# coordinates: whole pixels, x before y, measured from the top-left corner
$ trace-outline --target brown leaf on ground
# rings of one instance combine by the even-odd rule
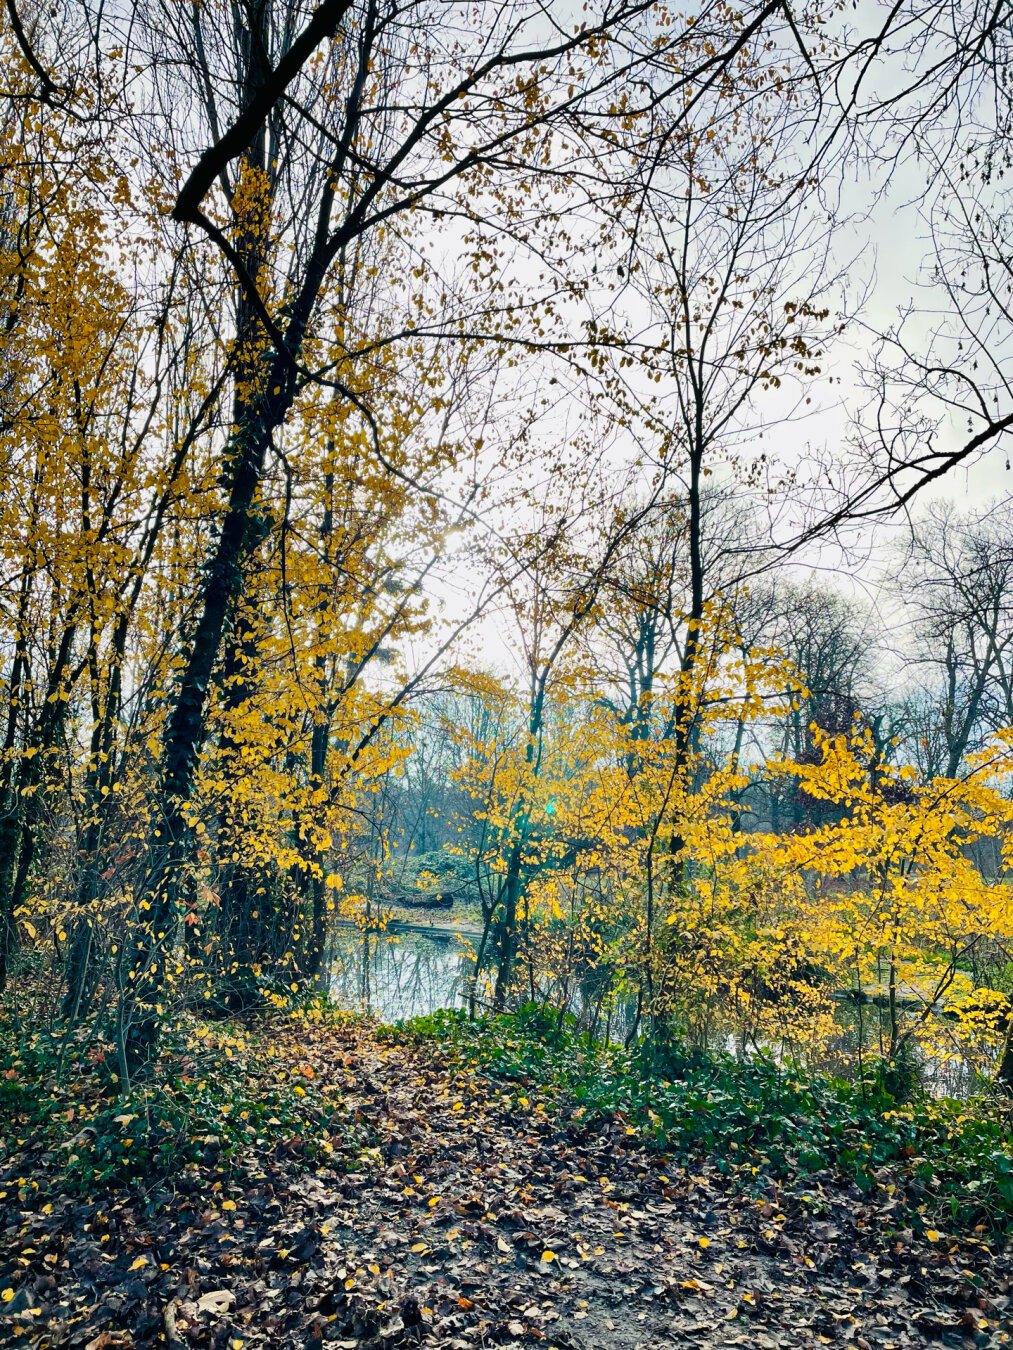
[[[58,1161],[28,1143],[3,1163],[8,1199],[0,1201],[0,1288],[13,1293],[0,1308],[0,1345],[41,1349],[108,1350],[121,1346],[252,1350],[256,1347],[449,1347],[555,1347],[559,1350],[643,1350],[852,1346],[865,1350],[1011,1345],[1011,1257],[974,1240],[920,1243],[901,1231],[888,1203],[824,1178],[809,1178],[797,1194],[770,1181],[761,1195],[747,1193],[709,1164],[687,1172],[646,1149],[618,1121],[595,1128],[543,1112],[519,1111],[512,1096],[448,1062],[435,1044],[378,1043],[369,1026],[298,1025],[299,1074],[342,1102],[356,1135],[313,1166],[296,1146],[247,1157],[243,1177],[223,1179],[214,1161],[188,1167],[153,1191],[78,1198],[46,1192]]]

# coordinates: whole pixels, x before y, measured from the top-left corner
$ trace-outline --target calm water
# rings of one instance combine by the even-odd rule
[[[364,934],[351,927],[336,929],[328,956],[328,994],[339,1006],[372,1013],[388,1023],[441,1009],[463,1006],[468,979],[474,967],[460,939],[447,933],[410,930],[392,934]]]
[[[328,994],[339,1007],[372,1013],[385,1023],[465,1005],[474,966],[469,939],[440,931],[404,930],[395,934],[366,934],[350,926],[333,932],[326,965]],[[963,1097],[981,1088],[981,1082],[974,1070],[958,1053],[922,1056],[922,1081],[936,1095]],[[839,1009],[840,1030],[821,1054],[822,1067],[845,1075],[854,1064],[859,1038],[859,1018],[850,1004]],[[740,1056],[754,1054],[756,1046],[743,1047],[738,1034],[726,1028],[714,1028],[713,1047]],[[860,1024],[866,1053],[875,1054],[880,1048],[878,1013],[867,1008]],[[610,1023],[596,1022],[594,1034],[623,1039],[631,1009],[618,1009]],[[762,1049],[780,1059],[786,1048],[767,1042]],[[571,1007],[579,1014],[593,1005],[578,995]]]
[[[399,931],[395,934],[365,934],[351,927],[341,927],[333,934],[326,963],[328,996],[340,1007],[373,1013],[383,1021],[392,1022],[442,1009],[467,1006],[474,966],[473,951],[479,939],[424,929]],[[631,1024],[633,1004],[627,1000],[608,1017],[602,1014],[590,988],[578,989],[570,993],[569,1009],[577,1015],[584,1030],[593,1027],[594,1035],[621,1040]],[[479,987],[479,1007],[491,996],[491,981],[488,970]]]

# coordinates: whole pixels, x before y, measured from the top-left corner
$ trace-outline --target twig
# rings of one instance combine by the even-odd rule
[[[163,1322],[167,1344],[171,1347],[183,1347],[186,1343],[178,1331],[176,1321],[176,1313],[179,1302],[178,1298],[174,1297],[165,1305],[163,1312]]]

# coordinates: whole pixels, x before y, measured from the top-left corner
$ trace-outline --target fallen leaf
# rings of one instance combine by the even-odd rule
[[[224,1315],[236,1304],[236,1296],[231,1290],[218,1290],[208,1292],[200,1297],[196,1304],[198,1311],[211,1313],[218,1316]]]

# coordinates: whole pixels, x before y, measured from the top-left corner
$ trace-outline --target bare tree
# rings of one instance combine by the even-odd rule
[[[767,731],[775,754],[804,764],[819,760],[813,733],[848,734],[860,726],[881,733],[877,662],[878,625],[869,609],[828,584],[779,582],[768,588],[762,630],[763,640],[782,652],[803,689],[786,700],[789,710]],[[799,827],[813,807],[789,785],[783,794],[772,785],[769,805],[772,828]]]
[[[1013,723],[1013,508],[1004,503],[977,517],[964,517],[945,507],[931,509],[915,527],[906,574],[915,584],[904,587],[906,607],[911,616],[914,650],[911,662],[924,681],[919,699],[922,751],[940,774],[955,777],[968,752],[978,748],[990,732]]]

